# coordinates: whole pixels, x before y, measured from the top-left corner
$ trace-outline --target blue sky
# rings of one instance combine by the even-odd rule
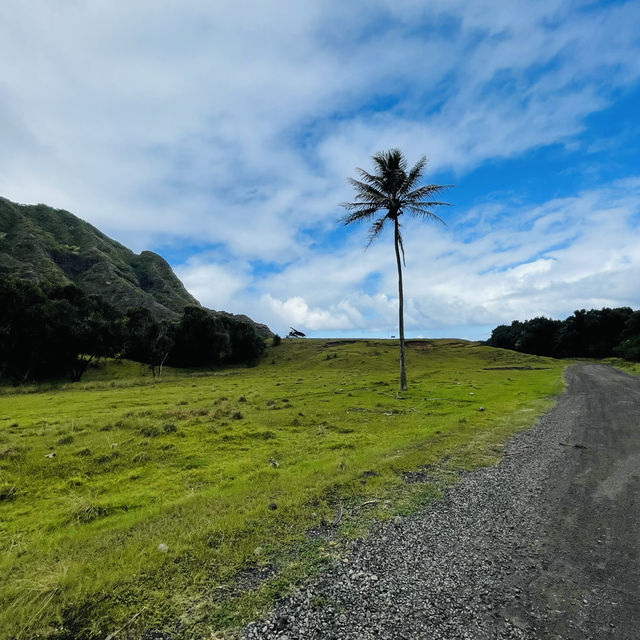
[[[337,204],[352,198],[346,179],[358,167],[371,168],[371,154],[394,147],[402,148],[410,164],[427,155],[426,182],[457,185],[445,195],[452,206],[440,211],[448,226],[407,220],[403,228],[407,261],[405,285],[407,335],[485,339],[493,326],[539,315],[562,318],[581,308],[640,305],[640,5],[636,2],[401,0],[337,1],[249,0],[226,3],[195,0],[80,3],[70,0],[4,1],[0,13],[0,195],[22,203],[44,203],[71,211],[137,252],[147,248],[164,255],[192,293],[207,307],[244,313],[284,334],[291,325],[313,336],[387,336],[397,334],[397,286],[392,236],[384,233],[366,252],[367,227],[342,228],[336,221],[344,212]]]

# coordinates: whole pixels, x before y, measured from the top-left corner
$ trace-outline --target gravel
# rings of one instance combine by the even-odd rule
[[[553,493],[554,479],[563,474],[579,452],[572,443],[576,442],[576,398],[564,393],[553,410],[541,417],[535,427],[512,438],[499,465],[465,474],[460,482],[446,491],[443,499],[432,503],[420,514],[373,525],[366,539],[356,541],[318,577],[278,603],[267,618],[250,623],[242,632],[244,639],[281,640],[453,639],[582,638],[617,637],[613,635],[581,633],[558,635],[547,626],[550,617],[563,615],[561,610],[551,611],[548,603],[527,588],[539,581],[550,561],[545,539],[550,514],[557,506]],[[563,620],[565,629],[574,629],[572,621]],[[578,369],[570,369],[568,377],[575,376]],[[587,598],[580,606],[588,607]]]

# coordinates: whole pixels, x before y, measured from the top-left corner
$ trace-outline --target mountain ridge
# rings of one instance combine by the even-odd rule
[[[154,252],[146,250],[136,254],[92,225],[66,210],[53,208],[43,204],[32,205],[16,203],[0,196],[0,275],[18,278],[40,286],[62,286],[74,284],[88,294],[100,295],[122,314],[130,307],[146,307],[157,320],[178,321],[185,306],[201,306],[199,302],[189,293],[164,258]],[[269,328],[254,321],[246,316],[210,310],[213,314],[221,314],[247,321],[256,326],[256,330],[265,337],[272,335]]]

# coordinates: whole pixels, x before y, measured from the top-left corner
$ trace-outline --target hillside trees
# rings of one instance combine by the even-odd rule
[[[49,359],[48,355],[41,352],[39,343],[45,340],[44,327],[41,320],[47,299],[39,288],[29,283],[8,278],[0,280],[0,376],[22,379],[27,379],[36,366],[36,354],[40,352],[43,356],[39,368],[46,368],[46,363]]]
[[[52,289],[48,295],[51,304],[68,304],[71,308],[67,311],[64,328],[67,333],[66,337],[60,330],[61,324],[56,332],[54,325],[52,340],[64,344],[68,352],[69,371],[72,381],[79,380],[91,362],[96,359],[116,356],[121,351],[122,337],[122,324],[119,313],[101,297],[94,295],[87,295],[74,284]]]
[[[404,320],[404,300],[402,270],[405,260],[400,218],[405,212],[415,217],[443,222],[431,209],[449,204],[431,199],[452,185],[438,185],[434,184],[417,187],[427,162],[424,156],[407,172],[407,162],[400,150],[392,149],[385,152],[379,152],[372,157],[376,171],[372,174],[360,168],[356,169],[360,179],[347,178],[356,192],[355,201],[341,204],[350,212],[342,220],[345,225],[364,221],[369,222],[373,221],[369,229],[369,245],[375,240],[388,222],[393,227],[394,243],[398,280],[398,314],[400,353],[400,391],[407,390],[405,359]]]
[[[191,306],[185,308],[182,319],[176,328],[174,345],[171,352],[170,359],[172,365],[185,367],[194,367],[219,364],[229,359],[232,351],[230,335],[225,331],[219,320],[202,308]]]
[[[640,361],[640,311],[634,311],[627,319],[622,334],[622,339],[620,343],[614,347],[614,354],[618,356],[629,360]]]
[[[120,332],[116,312],[98,297],[85,295],[81,290],[72,285],[44,290],[37,286],[21,280],[7,278],[0,281],[0,377],[6,377],[21,381],[68,375],[75,380],[79,379],[88,364],[94,358],[114,355],[120,351]]]
[[[66,376],[75,381],[79,380],[91,362],[100,358],[121,356],[149,365],[154,376],[161,374],[163,365],[168,362],[176,366],[214,366],[255,362],[264,350],[264,342],[251,322],[227,314],[216,314],[200,307],[187,306],[179,323],[157,321],[148,309],[140,307],[129,309],[124,317],[100,297],[86,294],[74,285],[43,288],[19,279],[3,278],[0,282],[0,378],[21,382]]]
[[[174,342],[169,358],[170,363],[175,366],[192,367],[255,362],[264,350],[264,341],[257,333],[254,326],[250,323],[225,314],[212,314],[202,307],[187,306],[180,323],[175,327]]]
[[[127,310],[123,335],[123,357],[140,362],[148,364],[154,377],[162,374],[162,368],[174,345],[175,339],[175,327],[172,323],[165,321],[156,321],[148,309],[141,307],[137,307]]]

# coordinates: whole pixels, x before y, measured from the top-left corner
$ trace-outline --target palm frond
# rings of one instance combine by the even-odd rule
[[[386,221],[389,219],[386,215],[375,221],[372,225],[369,230],[369,240],[367,244],[367,248],[370,246],[382,230]]]
[[[394,172],[400,170],[406,172],[407,163],[401,151],[397,147],[384,152],[377,152],[372,158],[374,162],[380,170],[380,175],[384,175],[385,172]]]
[[[452,187],[455,185],[440,185],[433,184],[429,185],[425,185],[407,193],[403,198],[408,201],[414,200],[418,200],[438,194],[444,190]]]
[[[413,186],[420,178],[425,167],[427,163],[426,156],[422,156],[414,166],[411,170],[407,176],[405,183],[405,191],[409,191]]]
[[[440,202],[413,202],[405,204],[403,208],[408,211],[414,213],[425,212],[429,212],[433,208],[439,206],[452,206],[448,203]]]
[[[382,176],[371,174],[361,168],[357,168],[356,172],[361,179],[361,181],[374,187],[380,189],[384,188],[384,181]]]
[[[403,243],[403,239],[401,234],[399,230],[398,231],[398,241],[401,252],[403,265],[406,266],[405,253]]]
[[[431,211],[425,208],[415,207],[410,205],[405,208],[412,216],[416,217],[425,218],[436,221],[440,222],[446,226],[446,222],[437,215]]]
[[[380,181],[379,186],[387,193],[394,196],[400,192],[406,179],[406,173],[407,163],[402,153],[399,149],[392,149],[386,152],[379,152],[372,157],[379,170],[378,174]]]
[[[352,212],[352,213],[346,215],[339,219],[345,226],[355,222],[360,222],[364,220],[369,220],[373,215],[379,211],[379,207],[371,207],[367,208],[361,208]],[[359,207],[363,206],[359,203],[343,203],[342,207],[349,208],[345,205],[351,204],[355,204]]]
[[[450,203],[435,201],[413,201],[405,204],[412,206],[418,207],[441,206],[451,206]]]
[[[382,207],[387,199],[385,194],[373,186],[349,177],[348,182],[353,186],[356,191],[356,199],[360,201],[373,202],[380,203]]]

